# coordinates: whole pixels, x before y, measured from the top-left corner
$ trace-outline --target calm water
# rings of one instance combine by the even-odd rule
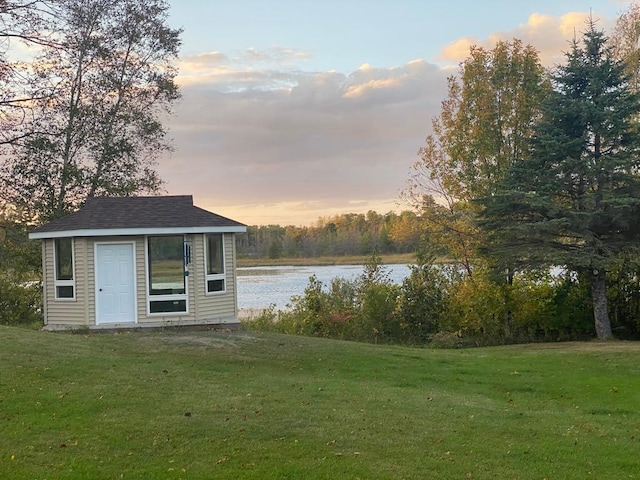
[[[240,309],[261,309],[273,304],[279,309],[284,309],[289,302],[292,296],[302,295],[310,277],[314,274],[327,288],[333,278],[343,278],[347,280],[353,280],[364,271],[362,266],[339,265],[339,266],[280,267],[258,267],[238,268],[238,305]],[[409,273],[409,267],[405,265],[385,265],[384,268],[393,282],[400,284]]]

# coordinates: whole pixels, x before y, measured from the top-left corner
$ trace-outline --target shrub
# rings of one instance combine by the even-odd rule
[[[515,275],[510,284],[503,278],[498,278],[488,270],[478,267],[473,272],[473,277],[463,274],[454,267],[434,266],[432,256],[418,254],[418,263],[410,267],[410,273],[400,286],[392,283],[375,252],[360,276],[353,282],[335,277],[327,288],[313,275],[301,296],[293,297],[286,311],[275,311],[273,306],[248,324],[254,328],[285,333],[380,343],[397,343],[419,345],[430,343],[437,348],[450,348],[547,340],[562,340],[583,338],[592,334],[593,328],[589,295],[586,283],[569,274],[561,278],[553,277],[546,271]]]
[[[364,267],[363,273],[352,282],[341,278],[333,278],[328,288],[314,276],[309,278],[309,282],[302,295],[293,297],[286,310],[277,312],[271,307],[256,319],[244,322],[250,327],[265,330],[272,330],[284,333],[373,342],[390,342],[397,341],[393,324],[399,288],[388,279],[388,275],[380,264],[378,256],[376,252]]]
[[[0,324],[7,325],[36,325],[41,326],[43,321],[41,306],[41,286],[40,282],[21,282],[6,273],[0,277]]]
[[[258,315],[242,319],[241,324],[255,330],[266,331],[279,331],[278,313],[275,309],[275,305],[271,304]]]
[[[450,279],[442,268],[435,267],[432,263],[432,257],[424,260],[419,256],[417,264],[410,267],[410,275],[403,282],[396,303],[395,310],[393,315],[398,328],[395,340],[409,344],[422,344],[427,342],[431,336],[438,332],[440,324],[447,307],[447,294],[449,289]]]
[[[549,315],[544,317],[539,324],[545,339],[552,340],[571,340],[594,336],[594,326],[591,297],[587,280],[576,275],[571,272],[568,272],[554,282],[551,295],[551,310]]]
[[[630,256],[621,260],[620,264],[616,268],[612,270],[608,276],[609,284],[608,291],[608,295],[610,307],[610,314],[615,336],[619,338],[632,339],[640,339],[640,258],[634,256]]]
[[[0,324],[11,325],[42,325],[41,288],[41,267],[40,246],[38,242],[30,242],[27,237],[27,226],[7,219],[0,210],[0,265]]]
[[[360,321],[357,330],[357,336],[353,339],[367,341],[374,343],[394,343],[398,342],[396,323],[394,317],[395,306],[399,291],[399,286],[389,283],[372,283],[365,285],[361,285],[358,294],[358,301],[359,305],[358,314]]]
[[[556,292],[553,282],[548,274],[533,273],[515,275],[510,285],[503,279],[497,279],[486,271],[477,268],[473,277],[461,277],[451,285],[449,301],[441,323],[440,332],[456,334],[467,342],[483,345],[525,342],[548,338],[557,327],[556,319],[558,312],[555,302]]]
[[[244,324],[251,328],[267,331],[275,331],[290,334],[339,338],[352,338],[350,332],[353,328],[352,313],[355,300],[355,288],[353,284],[343,279],[332,279],[329,291],[325,290],[324,284],[315,276],[311,276],[303,294],[292,298],[286,309],[282,311],[276,311],[273,304],[256,318],[245,320]]]

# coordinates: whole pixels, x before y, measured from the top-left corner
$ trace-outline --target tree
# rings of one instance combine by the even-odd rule
[[[30,242],[27,237],[27,230],[26,225],[20,223],[20,215],[0,202],[0,324],[23,324],[36,323],[42,320],[41,297],[42,293],[40,280],[41,270],[40,245],[36,242]]]
[[[180,31],[166,26],[168,6],[164,0],[69,0],[60,3],[57,49],[44,44],[42,54],[32,65],[42,88],[52,88],[55,95],[34,101],[34,117],[29,126],[33,133],[17,145],[1,174],[1,181],[10,203],[28,210],[32,220],[43,221],[60,216],[79,207],[87,197],[98,195],[126,195],[158,191],[162,183],[155,170],[156,156],[170,148],[160,118],[180,96],[174,81],[176,71],[172,64],[178,54]]]
[[[17,58],[10,58],[10,51],[17,45],[34,49],[45,45],[55,49],[57,45],[53,38],[55,10],[58,2],[54,0],[0,0],[0,146],[11,144],[28,135],[29,131],[22,128],[29,116],[31,103],[37,99],[43,99],[52,93],[48,90],[33,89],[34,78],[28,63]]]
[[[415,163],[403,196],[416,210],[425,214],[440,241],[454,258],[465,266],[469,273],[480,234],[474,224],[475,212],[471,200],[491,193],[515,159],[521,157],[526,152],[526,142],[539,115],[539,105],[550,88],[537,52],[534,48],[516,39],[511,42],[498,42],[492,50],[473,46],[468,57],[461,65],[458,78],[452,76],[448,80],[448,97],[442,103],[441,114],[432,121],[433,133],[427,136],[425,146],[419,150],[420,159]]]
[[[392,214],[387,214],[389,225],[389,236],[392,242],[398,251],[402,253],[417,251],[421,237],[421,229],[420,220],[414,212],[410,211],[403,211],[399,216]]]
[[[635,91],[640,91],[640,4],[633,2],[618,18],[611,36],[611,44],[614,49],[614,54],[617,59],[625,62],[625,71],[629,78],[630,87]]]
[[[585,274],[590,284],[596,333],[599,339],[606,340],[612,336],[606,293],[606,272],[617,264],[620,254],[634,250],[640,237],[638,222],[640,211],[640,136],[634,119],[640,110],[640,98],[631,88],[622,62],[616,61],[603,33],[596,30],[591,19],[580,43],[575,39],[568,54],[566,64],[558,67],[554,80],[554,91],[542,107],[542,116],[531,142],[531,153],[515,163],[503,184],[500,194],[484,198],[486,227],[493,231],[494,249],[500,256],[508,256],[524,265],[543,267],[563,265],[570,270]]]

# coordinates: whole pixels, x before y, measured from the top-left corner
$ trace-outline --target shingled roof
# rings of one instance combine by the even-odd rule
[[[66,236],[95,236],[188,233],[227,232],[245,232],[247,227],[243,224],[193,205],[192,195],[177,196],[129,197],[96,197],[88,198],[84,206],[77,211],[38,227],[29,233],[31,239],[44,238],[52,238]]]

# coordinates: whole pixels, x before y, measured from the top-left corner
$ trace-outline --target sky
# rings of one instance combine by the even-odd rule
[[[172,0],[169,25],[183,29],[178,81],[183,96],[166,122],[175,151],[159,160],[158,172],[165,181],[166,194],[191,194],[198,206],[249,225],[312,225],[321,218],[347,213],[386,212],[410,209],[399,199],[410,172],[446,94],[446,77],[455,74],[473,44],[492,48],[496,41],[517,38],[537,48],[546,67],[562,63],[571,39],[583,32],[590,10],[600,29],[608,31],[631,1],[615,0],[321,0]]]

